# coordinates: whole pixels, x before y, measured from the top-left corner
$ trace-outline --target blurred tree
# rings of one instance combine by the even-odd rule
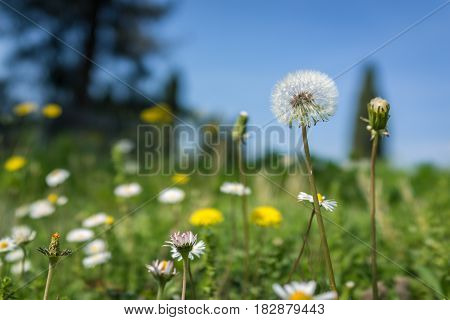
[[[0,18],[3,22],[0,30],[3,38],[13,43],[7,66],[11,66],[8,87],[14,88],[20,83],[29,80],[47,101],[56,101],[64,105],[79,108],[93,105],[101,107],[110,102],[118,104],[133,100],[139,95],[131,87],[148,94],[143,86],[143,82],[150,74],[148,58],[162,47],[152,32],[153,24],[166,16],[173,3],[153,0],[89,0],[67,1],[37,0],[11,0],[0,5]]]
[[[366,158],[370,158],[371,152],[371,148],[370,135],[366,128],[365,123],[361,121],[361,117],[368,118],[367,105],[371,99],[377,97],[379,93],[376,87],[376,69],[373,65],[369,65],[364,72],[362,86],[359,93],[357,109],[355,122],[353,132],[353,141],[350,158],[356,160]],[[384,149],[384,142],[380,140],[378,146],[378,157],[382,158],[385,156]]]

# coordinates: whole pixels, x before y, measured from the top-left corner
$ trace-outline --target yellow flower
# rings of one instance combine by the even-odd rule
[[[27,115],[36,111],[37,109],[37,105],[31,102],[25,102],[15,106],[13,109],[13,113],[18,116],[21,117],[23,117]]]
[[[111,225],[115,222],[115,221],[114,217],[110,216],[107,216],[106,221],[105,219],[105,224],[110,226]]]
[[[276,209],[272,207],[268,206],[261,206],[254,209],[251,215],[251,221],[255,224],[262,227],[274,227],[278,226],[281,222],[282,220],[282,216],[280,212]]]
[[[53,118],[58,118],[62,113],[62,108],[57,104],[51,103],[53,104],[48,104],[44,107],[42,109],[42,113],[46,118],[55,119]]]
[[[223,217],[222,213],[218,210],[213,208],[205,208],[197,210],[191,214],[189,221],[192,225],[197,226],[211,226],[222,222],[223,221]]]
[[[144,122],[149,123],[171,123],[173,120],[173,114],[171,113],[171,109],[169,105],[165,104],[159,104],[152,107],[147,108],[142,111],[140,115],[140,119]]]
[[[55,204],[56,204],[56,201],[57,203],[59,197],[58,196],[56,193],[51,193],[47,196],[47,200],[52,203]]]
[[[6,171],[12,172],[17,171],[23,168],[26,164],[26,159],[20,156],[12,156],[5,162],[4,167]]]
[[[189,175],[180,173],[178,173],[171,177],[172,182],[176,184],[180,184],[183,185],[188,183],[190,179]]]

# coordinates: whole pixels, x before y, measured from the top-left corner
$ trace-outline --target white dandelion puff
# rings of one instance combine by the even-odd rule
[[[326,210],[332,212],[337,206],[337,202],[334,200],[327,200],[322,194],[318,193],[317,196],[318,196],[319,204],[322,207]],[[299,202],[306,201],[307,201],[313,204],[314,202],[313,196],[304,192],[300,192],[297,198]]]
[[[327,75],[317,71],[304,70],[290,73],[286,77],[277,83],[272,93],[272,110],[279,122],[290,125],[294,122],[298,122],[300,126],[310,127],[320,121],[327,121],[335,112],[338,95],[338,90],[333,80]]]

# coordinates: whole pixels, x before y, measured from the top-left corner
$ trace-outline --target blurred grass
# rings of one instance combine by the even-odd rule
[[[13,276],[14,298],[41,299],[45,282],[47,262],[35,249],[48,244],[50,234],[58,230],[63,236],[73,228],[80,227],[83,219],[97,212],[103,211],[119,219],[132,210],[139,208],[110,232],[99,236],[107,240],[113,257],[109,263],[86,271],[81,265],[82,251],[77,251],[77,245],[63,242],[63,247],[71,247],[76,253],[58,266],[51,292],[52,298],[69,299],[92,299],[155,298],[157,284],[146,271],[145,265],[155,259],[169,258],[167,248],[161,247],[175,225],[182,229],[193,229],[207,242],[208,250],[206,256],[192,264],[199,298],[207,299],[218,297],[218,287],[227,271],[227,260],[230,253],[235,255],[226,286],[220,289],[222,298],[241,299],[242,269],[241,233],[238,247],[231,245],[230,217],[234,199],[219,192],[220,183],[233,179],[222,174],[207,176],[193,174],[189,183],[181,187],[186,193],[186,200],[179,205],[182,219],[178,222],[174,207],[158,203],[156,196],[162,189],[173,185],[169,176],[129,176],[126,180],[139,182],[144,189],[140,195],[125,202],[117,200],[113,195],[115,171],[110,156],[110,146],[101,136],[80,134],[76,138],[68,135],[59,135],[50,140],[45,148],[35,147],[36,137],[25,134],[15,152],[25,154],[28,161],[26,168],[16,173],[0,171],[0,237],[8,235],[13,224],[28,224],[37,231],[37,238],[29,246],[32,269],[23,280]],[[386,298],[395,299],[402,298],[398,285],[400,277],[407,277],[407,292],[412,299],[441,299],[449,296],[450,280],[449,248],[450,230],[450,170],[427,165],[405,170],[380,162],[377,171],[379,252],[392,261],[379,256],[379,277],[386,288]],[[370,284],[369,248],[362,242],[369,243],[369,215],[367,203],[369,168],[363,163],[343,166],[316,159],[315,168],[320,192],[340,204],[335,212],[324,214],[338,287],[346,298],[363,299]],[[291,175],[268,175],[263,169],[260,174],[250,176],[248,181],[253,193],[249,198],[249,209],[261,205],[272,205],[283,213],[283,222],[278,229],[263,229],[251,226],[251,286],[249,299],[272,299],[276,297],[271,288],[273,283],[285,283],[288,273],[301,245],[301,240],[310,212],[308,207],[297,202],[295,196],[301,191],[309,192],[306,177],[299,172]],[[21,205],[46,197],[50,192],[45,183],[45,175],[56,167],[67,168],[72,176],[57,191],[69,197],[69,204],[59,208],[52,216],[36,220],[26,218],[19,220],[14,217],[14,210]],[[317,229],[314,223],[307,250],[294,280],[316,280],[321,291],[328,289]],[[220,225],[206,230],[193,228],[187,224],[189,213],[204,206],[219,208],[224,214],[226,220]],[[180,294],[181,277],[177,276],[168,286],[165,294],[169,298]],[[356,287],[350,290],[344,286],[347,281],[353,281]],[[237,210],[236,216],[241,227],[241,213]]]

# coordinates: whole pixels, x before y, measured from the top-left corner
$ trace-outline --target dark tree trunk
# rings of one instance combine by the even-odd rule
[[[97,43],[97,31],[99,23],[99,12],[100,12],[103,0],[92,0],[92,6],[91,11],[89,17],[89,26],[86,38],[84,43],[83,50],[83,57],[81,57],[81,65],[80,70],[79,83],[75,92],[74,102],[76,103],[77,107],[85,107],[88,105],[89,101],[88,89],[90,84],[91,72],[93,68],[93,63],[95,56],[96,47]]]

